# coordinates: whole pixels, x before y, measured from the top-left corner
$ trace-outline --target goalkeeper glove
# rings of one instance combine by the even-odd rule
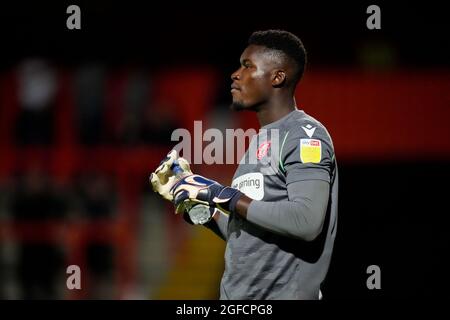
[[[224,186],[215,181],[196,174],[192,174],[183,178],[174,184],[170,192],[173,197],[173,201],[176,206],[186,201],[189,201],[207,205],[213,208],[217,207],[220,209],[225,210],[230,212],[234,212],[236,204],[239,199],[243,194],[239,190],[229,187]]]
[[[170,190],[176,182],[184,176],[192,174],[188,161],[182,157],[178,158],[177,151],[173,149],[160,163],[155,172],[151,174],[150,179],[154,192],[156,192],[169,201],[173,201],[173,196],[170,192]],[[213,208],[207,206],[201,205],[194,206],[197,204],[186,200],[185,202],[180,202],[176,207],[176,213],[183,213],[183,217],[188,223],[195,224],[203,224],[209,221],[215,213]]]
[[[179,158],[176,150],[171,150],[168,154],[165,159],[163,159],[157,169],[151,174],[149,179],[152,186],[154,192],[156,192],[162,196],[165,200],[173,201],[173,194],[169,192],[173,186],[180,179],[173,172],[171,169],[174,163],[178,162],[179,167],[183,170],[183,174],[189,175],[192,174],[188,161],[181,157]]]

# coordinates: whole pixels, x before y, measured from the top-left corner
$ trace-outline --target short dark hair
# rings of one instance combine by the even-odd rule
[[[281,30],[266,30],[264,31],[257,31],[251,34],[248,41],[248,45],[256,45],[263,46],[267,48],[281,51],[295,63],[294,79],[294,85],[302,78],[306,63],[307,54],[302,42],[297,36],[287,31]]]

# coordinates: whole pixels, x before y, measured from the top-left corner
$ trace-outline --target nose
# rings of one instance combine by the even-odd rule
[[[240,72],[239,74],[240,69],[237,70],[233,73],[231,74],[231,78],[233,81],[241,79],[240,78]]]

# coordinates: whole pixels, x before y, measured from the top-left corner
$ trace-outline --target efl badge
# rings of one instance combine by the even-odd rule
[[[271,141],[265,141],[267,142],[263,142],[259,147],[256,154],[258,160],[260,160],[267,154],[271,144]]]
[[[319,163],[321,160],[321,141],[316,139],[300,139],[300,158],[303,164],[304,163]]]

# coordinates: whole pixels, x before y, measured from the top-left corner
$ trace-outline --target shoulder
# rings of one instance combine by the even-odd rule
[[[333,169],[335,161],[335,157],[334,150],[331,138],[325,126],[316,119],[302,111],[300,111],[289,119],[289,123],[286,123],[285,129],[287,133],[283,139],[280,155],[280,168],[286,174],[287,184],[294,181],[311,180],[323,180],[329,182]]]
[[[301,110],[298,110],[289,120],[285,125],[284,131],[286,132],[286,139],[285,143],[297,145],[300,139],[314,139],[319,140],[332,150],[334,149],[331,137],[328,131],[324,125],[319,121],[313,117]]]

